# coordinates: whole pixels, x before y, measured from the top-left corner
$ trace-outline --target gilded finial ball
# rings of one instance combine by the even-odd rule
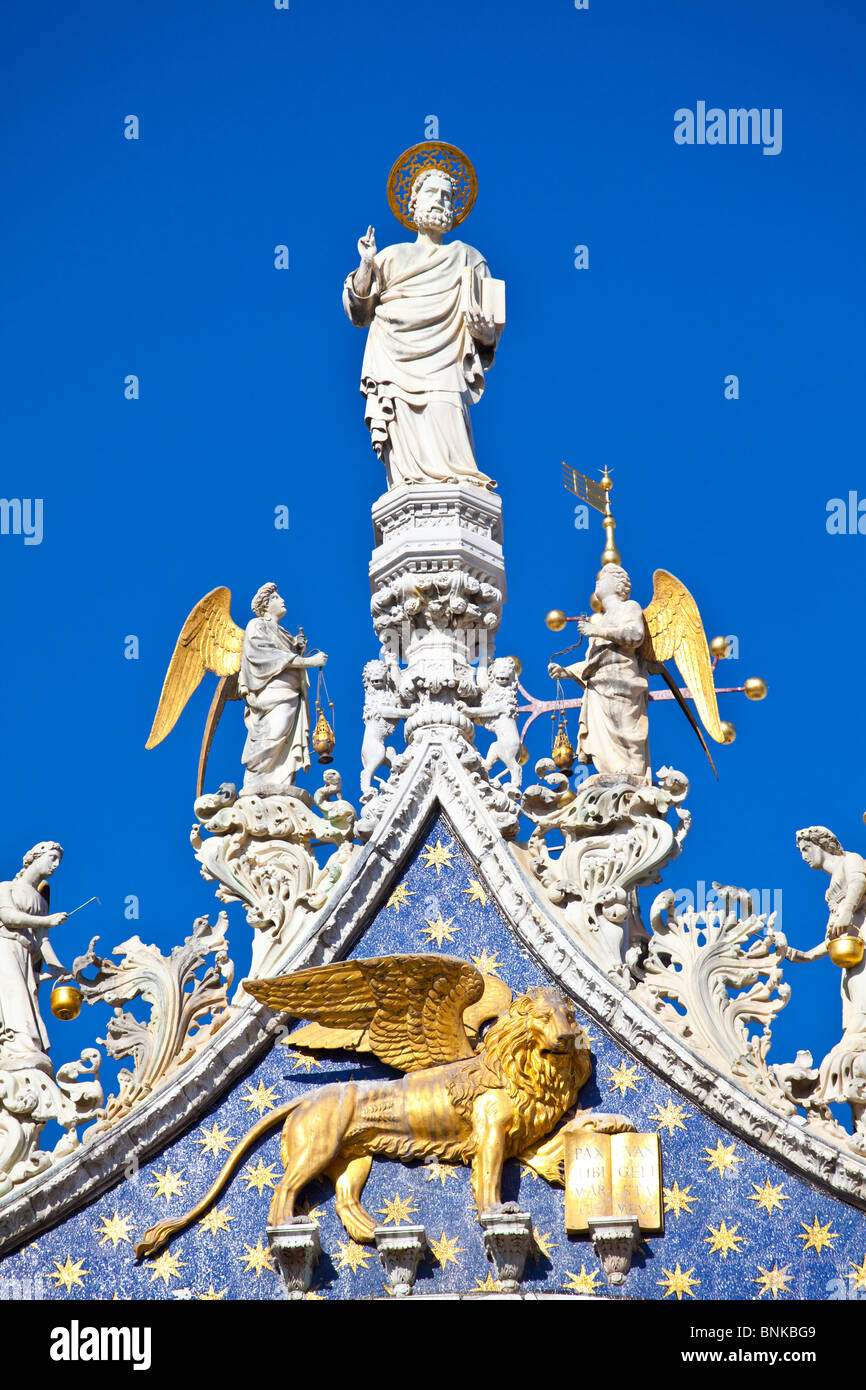
[[[755,677],[751,678],[747,678],[744,685],[744,690],[747,697],[751,700],[761,700],[765,698],[768,692],[768,687],[766,682],[762,678]]]
[[[842,968],[853,968],[860,964],[864,955],[864,942],[860,934],[845,934],[831,939],[828,943],[828,953],[833,963]]]
[[[82,996],[77,987],[68,985],[57,985],[52,991],[50,998],[51,1011],[55,1017],[62,1021],[70,1021],[78,1017],[81,1008]]]
[[[518,764],[523,767],[528,762],[529,752],[525,744],[521,743],[519,747],[517,758]]]
[[[724,659],[728,657],[730,652],[730,645],[727,637],[720,635],[714,637],[709,644],[711,655],[715,658],[720,659]]]
[[[736,738],[736,729],[732,722],[726,721],[721,721],[721,727],[724,738],[724,743],[729,744],[734,742]]]
[[[545,622],[548,629],[554,632],[559,632],[565,627],[567,620],[565,613],[561,610],[554,609],[549,611],[545,618]]]
[[[512,662],[514,666],[516,675],[519,677],[522,673],[522,661],[517,656],[511,655],[509,658]]]

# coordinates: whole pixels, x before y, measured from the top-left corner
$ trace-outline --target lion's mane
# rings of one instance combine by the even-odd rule
[[[548,1132],[574,1104],[591,1071],[589,1043],[583,1029],[576,1028],[574,1048],[562,1053],[542,1052],[527,1024],[530,1015],[549,991],[533,989],[515,999],[508,1010],[487,1030],[481,1051],[472,1059],[462,1063],[447,1085],[453,1106],[470,1123],[474,1100],[487,1090],[504,1088],[514,1104],[514,1118],[508,1132],[508,1154],[514,1155]]]

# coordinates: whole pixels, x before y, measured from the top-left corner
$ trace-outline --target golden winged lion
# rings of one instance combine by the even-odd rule
[[[285,1171],[270,1205],[269,1225],[292,1222],[302,1188],[325,1173],[335,1183],[337,1212],[352,1239],[372,1243],[376,1224],[359,1200],[374,1157],[404,1161],[428,1158],[471,1164],[473,1194],[480,1214],[500,1206],[503,1161],[517,1157],[550,1181],[562,1183],[562,1132],[546,1138],[574,1106],[591,1072],[590,1046],[569,999],[554,988],[535,987],[514,998],[501,980],[485,977],[467,961],[447,956],[420,954],[354,960],[299,971],[289,976],[244,982],[246,990],[266,1006],[312,1022],[291,1036],[293,1045],[366,1051],[405,1074],[402,1078],[328,1083],[265,1115],[236,1146],[209,1192],[185,1216],[155,1224],[135,1249],[139,1256],[154,1254],[179,1230],[202,1216],[228,1182],[244,1155],[277,1123],[283,1122],[281,1156]],[[580,1114],[579,1126],[611,1132],[633,1128],[624,1116]]]

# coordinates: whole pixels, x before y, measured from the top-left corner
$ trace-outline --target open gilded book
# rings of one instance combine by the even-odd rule
[[[627,1133],[608,1135],[584,1129],[565,1130],[566,1228],[570,1233],[588,1233],[590,1219],[602,1217],[637,1218],[642,1232],[663,1234],[664,1222],[661,1195],[661,1154],[658,1134]]]

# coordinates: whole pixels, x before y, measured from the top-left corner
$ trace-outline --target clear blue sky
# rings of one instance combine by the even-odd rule
[[[722,670],[726,685],[760,673],[772,691],[762,706],[731,699],[722,708],[740,735],[718,758],[718,785],[674,706],[654,710],[652,758],[691,773],[694,832],[665,884],[677,889],[716,879],[783,893],[785,929],[795,944],[814,945],[824,929],[826,879],[802,865],[792,837],[799,826],[827,822],[850,849],[864,849],[862,580],[866,535],[827,535],[827,500],[866,487],[863,463],[862,114],[864,15],[855,4],[736,0],[722,8],[684,0],[519,4],[512,0],[442,0],[433,8],[389,1],[293,0],[287,12],[264,0],[73,5],[14,1],[3,9],[6,365],[2,375],[3,495],[44,500],[43,544],[0,535],[0,609],[8,675],[0,688],[4,741],[3,876],[38,838],[61,839],[68,856],[54,882],[56,908],[101,896],[56,936],[67,961],[98,931],[106,949],[135,930],[168,948],[215,902],[187,846],[198,745],[212,684],[200,691],[167,743],[148,754],[143,745],[181,620],[207,589],[228,584],[239,624],[258,585],[276,578],[288,602],[288,620],[331,654],[326,678],[337,707],[337,766],[357,796],[362,663],[377,653],[368,612],[369,509],[384,481],[364,428],[358,384],[363,338],[342,316],[339,289],[370,221],[381,246],[404,235],[388,212],[384,183],[393,159],[438,116],[440,137],[467,150],[479,173],[478,205],[460,232],[508,283],[508,326],[475,421],[480,468],[500,479],[510,595],[498,650],[520,655],[528,688],[547,696],[548,607],[585,608],[600,551],[599,532],[576,532],[558,464],[614,469],[619,542],[641,602],[649,601],[653,568],[671,568],[697,595],[709,633],[736,634],[741,658]],[[808,1045],[818,1058],[839,1035],[838,972],[829,962],[789,969],[795,998],[777,1028],[777,1061]],[[697,105],[783,109],[783,151],[674,144],[674,110]],[[238,706],[226,715],[211,761],[213,783],[238,777],[242,730]],[[57,1061],[105,1024],[90,1010],[76,1027],[53,1026]],[[239,971],[248,961],[248,928],[232,909]],[[547,720],[535,725],[532,760],[549,751]],[[125,895],[141,897],[140,922],[122,919]],[[140,376],[140,401],[123,399],[126,374]],[[274,270],[274,246],[289,245],[291,269]],[[276,505],[290,507],[289,532],[273,529]],[[140,140],[122,138],[126,115],[140,117]],[[573,268],[575,245],[589,245],[590,269]],[[726,374],[739,376],[740,400],[724,399]],[[140,660],[123,659],[126,635],[139,637]]]

